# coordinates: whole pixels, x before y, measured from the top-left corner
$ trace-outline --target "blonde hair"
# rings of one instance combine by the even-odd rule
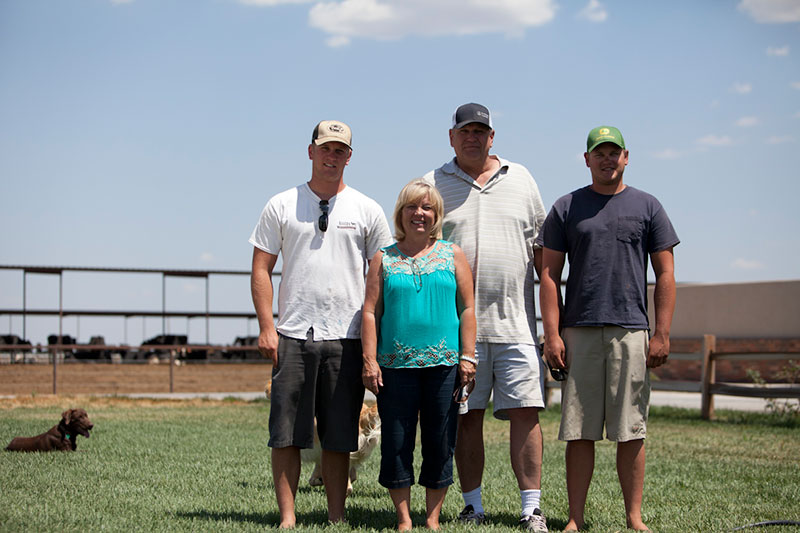
[[[395,239],[400,242],[405,239],[406,235],[402,225],[402,211],[405,206],[418,202],[427,195],[434,210],[435,214],[435,220],[430,232],[430,237],[436,239],[442,239],[443,200],[438,190],[430,183],[422,179],[414,179],[405,186],[399,194],[394,210],[393,216]]]

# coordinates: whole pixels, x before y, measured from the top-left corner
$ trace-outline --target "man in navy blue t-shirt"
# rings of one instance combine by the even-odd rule
[[[653,196],[622,183],[629,154],[619,129],[603,125],[589,132],[585,162],[591,172],[592,184],[561,197],[553,206],[543,226],[544,245],[540,297],[545,336],[544,357],[550,366],[568,371],[562,384],[562,417],[558,439],[567,441],[566,466],[570,517],[565,530],[579,530],[584,524],[584,508],[594,466],[594,442],[602,439],[604,426],[607,439],[617,442],[617,469],[625,503],[627,528],[646,530],[641,514],[645,464],[645,439],[650,390],[648,369],[664,365],[669,354],[669,334],[675,302],[673,247],[680,242],[661,204]],[[651,337],[647,311],[647,261],[651,260],[656,278],[654,297],[656,323]],[[560,288],[561,273],[568,256],[569,268],[565,299],[562,306]]]

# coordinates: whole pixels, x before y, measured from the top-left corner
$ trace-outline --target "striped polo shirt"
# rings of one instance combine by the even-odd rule
[[[540,232],[547,214],[536,183],[526,167],[494,156],[498,159],[501,167],[482,188],[472,178],[458,167],[455,158],[441,167],[425,175],[424,179],[434,184],[444,198],[443,238],[461,246],[471,267],[475,283],[475,298],[478,342],[499,343],[534,343],[537,336],[534,285],[535,274],[533,256],[534,248],[541,248]]]

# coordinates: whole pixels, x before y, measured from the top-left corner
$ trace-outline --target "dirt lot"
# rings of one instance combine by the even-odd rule
[[[65,363],[57,366],[57,394],[62,395],[96,395],[139,393],[170,393],[170,369],[168,364],[95,364]],[[174,392],[262,392],[271,370],[271,363],[248,364],[187,364],[173,367],[173,378]],[[53,393],[53,366],[48,364],[1,364],[0,369],[0,395],[48,395]]]

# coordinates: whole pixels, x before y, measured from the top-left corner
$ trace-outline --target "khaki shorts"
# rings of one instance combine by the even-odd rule
[[[599,327],[579,327],[565,328],[562,334],[566,347],[568,377],[562,384],[562,414],[558,440],[602,440],[604,424],[607,440],[622,442],[645,438],[650,394],[649,372],[646,363],[649,340],[648,331],[628,329],[616,326]]]
[[[485,409],[492,398],[495,418],[508,421],[507,409],[534,407],[540,409],[544,407],[544,384],[543,365],[537,346],[532,344],[514,344],[478,343],[475,348],[479,361],[476,374],[476,385],[468,400],[468,410]]]

